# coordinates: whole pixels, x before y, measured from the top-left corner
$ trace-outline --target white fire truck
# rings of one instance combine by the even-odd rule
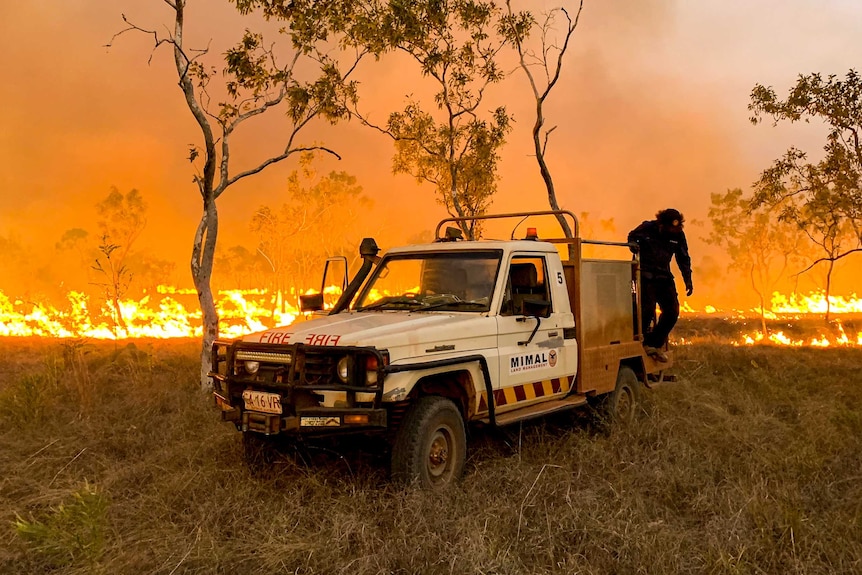
[[[668,362],[658,363],[644,353],[640,331],[638,258],[630,244],[580,239],[577,218],[567,210],[481,216],[481,220],[518,219],[520,224],[541,216],[571,220],[574,237],[539,238],[530,226],[524,239],[464,241],[455,231],[464,218],[449,218],[439,222],[434,243],[393,248],[381,256],[373,239],[361,243],[362,267],[330,310],[324,312],[322,294],[304,298],[303,309],[315,311],[312,319],[214,344],[213,391],[223,419],[234,423],[244,436],[248,458],[274,440],[303,441],[313,437],[342,434],[375,434],[385,439],[390,449],[392,479],[438,488],[459,480],[465,468],[466,431],[471,425],[502,426],[590,404],[611,421],[634,419],[640,390],[662,380],[674,357],[667,350]],[[584,257],[584,249],[592,244],[620,251],[619,259]]]

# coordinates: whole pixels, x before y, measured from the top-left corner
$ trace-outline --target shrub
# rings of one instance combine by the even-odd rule
[[[81,488],[72,494],[71,502],[54,507],[40,519],[26,520],[16,514],[15,529],[17,534],[26,541],[31,551],[42,559],[48,566],[53,567],[84,563],[93,567],[103,552],[107,505],[107,500],[96,487],[86,482]]]
[[[49,410],[49,406],[52,396],[48,388],[49,384],[48,379],[44,374],[25,374],[20,376],[8,387],[0,393],[0,416],[15,425],[27,424],[40,421]]]

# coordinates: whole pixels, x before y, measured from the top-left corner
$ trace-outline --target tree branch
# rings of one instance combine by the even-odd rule
[[[341,160],[342,158],[336,151],[324,146],[312,146],[310,147],[302,147],[289,149],[277,156],[268,159],[255,167],[240,173],[226,181],[224,185],[219,187],[222,191],[239,180],[258,173],[270,165],[280,162],[287,158],[292,154],[305,151],[323,151]]]
[[[825,262],[835,262],[854,253],[858,252],[862,252],[862,248],[854,248],[844,253],[831,257],[825,257],[819,258],[814,261],[807,267],[801,271],[792,275],[798,276],[803,274],[810,270],[815,266],[820,263]]]

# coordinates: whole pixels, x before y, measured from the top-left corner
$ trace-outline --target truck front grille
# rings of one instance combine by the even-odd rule
[[[307,352],[302,354],[297,364],[297,368],[294,373],[293,382],[303,385],[324,385],[333,381],[336,376],[336,364],[339,358],[330,351],[328,352]]]
[[[369,356],[376,356],[376,365],[385,366],[389,357],[373,348],[345,346],[313,346],[302,344],[263,344],[247,342],[233,342],[226,348],[216,349],[215,360],[218,372],[226,376],[230,373],[233,379],[245,385],[256,384],[282,389],[296,386],[337,391],[350,389],[375,392],[383,386],[377,385],[368,385],[366,367]],[[337,372],[339,361],[346,357],[350,363],[351,381],[344,383],[339,378]],[[246,362],[259,362],[256,371],[246,370]]]

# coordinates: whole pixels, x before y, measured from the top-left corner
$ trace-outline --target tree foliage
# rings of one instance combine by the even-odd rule
[[[488,87],[501,81],[505,76],[497,62],[497,55],[509,40],[496,33],[501,11],[491,0],[393,0],[382,14],[380,28],[386,32],[387,47],[409,55],[419,66],[423,77],[431,79],[434,86],[433,105],[424,104],[415,98],[410,99],[403,110],[391,113],[386,126],[376,126],[365,118],[365,122],[391,137],[395,143],[394,172],[410,174],[419,181],[434,184],[440,202],[453,217],[468,217],[485,213],[496,190],[498,154],[510,129],[511,118],[504,106],[498,107],[486,115],[481,108]],[[459,222],[465,237],[474,238],[479,231],[474,222]]]
[[[773,88],[756,85],[752,92],[749,108],[753,113],[751,120],[756,124],[769,116],[775,125],[779,122],[820,121],[828,128],[823,157],[818,161],[811,161],[805,151],[792,146],[764,172],[756,183],[752,206],[778,206],[787,198],[794,198],[803,209],[797,210],[784,208],[781,215],[796,222],[805,229],[813,226],[815,233],[823,221],[835,219],[852,229],[859,243],[862,243],[862,116],[862,80],[856,70],[850,70],[843,80],[833,75],[823,78],[820,74],[800,75],[786,99],[779,98]],[[858,249],[858,245],[842,255],[846,255]]]
[[[114,187],[104,199],[97,204],[97,226],[101,236],[107,236],[112,243],[118,243],[121,247],[123,257],[127,256],[135,242],[140,236],[147,224],[147,205],[141,193],[137,190],[133,189],[124,194]]]
[[[411,102],[404,111],[391,114],[387,130],[395,141],[396,152],[393,162],[393,172],[408,173],[418,180],[433,184],[438,194],[438,200],[453,217],[472,217],[486,212],[496,191],[498,152],[509,129],[509,118],[503,108],[498,108],[490,121],[473,118],[459,125],[455,122],[437,123],[431,114],[422,110],[417,102]],[[475,222],[460,222],[466,237],[473,238],[479,232]]]
[[[13,232],[5,236],[0,234],[0,253],[4,254],[0,262],[0,273],[4,279],[4,286],[8,293],[12,293],[12,291],[29,292],[35,288],[34,281],[39,274],[37,268],[40,259],[37,253],[24,243],[19,235]]]
[[[217,251],[214,263],[214,284],[229,286],[240,289],[247,289],[258,288],[266,283],[266,272],[270,266],[260,254],[242,245],[234,245]]]
[[[101,295],[108,304],[116,335],[126,327],[120,300],[133,289],[155,294],[159,285],[167,283],[174,271],[174,263],[159,259],[139,248],[138,241],[146,226],[148,207],[142,193],[135,189],[123,193],[113,186],[107,196],[95,205],[96,217],[92,224],[96,229],[92,232],[82,227],[70,228],[63,232],[54,246],[58,254],[53,267],[60,266],[61,285],[83,269],[89,272],[89,283],[99,289]]]

